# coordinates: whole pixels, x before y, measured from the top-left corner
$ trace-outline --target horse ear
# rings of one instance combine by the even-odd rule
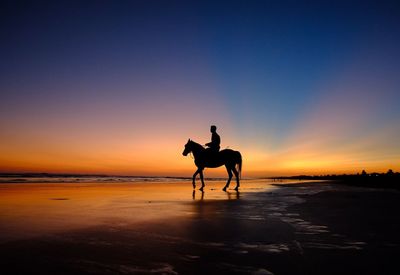
[[[190,138],[189,137],[188,142],[190,142]]]

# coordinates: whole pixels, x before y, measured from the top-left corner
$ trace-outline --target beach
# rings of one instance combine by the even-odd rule
[[[0,260],[3,274],[203,274],[207,273],[232,274],[396,274],[397,257],[400,253],[400,218],[397,212],[400,202],[400,191],[387,189],[360,188],[327,182],[275,182],[258,179],[254,180],[243,180],[240,192],[233,191],[223,192],[224,181],[207,181],[205,191],[193,190],[190,181],[118,182],[60,183],[0,183]]]

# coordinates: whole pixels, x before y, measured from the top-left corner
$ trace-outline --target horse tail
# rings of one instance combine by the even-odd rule
[[[238,161],[237,166],[238,164],[239,179],[241,179],[242,163],[242,157],[239,151],[238,153],[237,151],[238,155]]]

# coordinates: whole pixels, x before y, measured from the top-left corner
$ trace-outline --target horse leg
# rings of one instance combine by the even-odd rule
[[[195,170],[197,171],[193,174],[193,178],[192,183],[194,189],[196,187],[195,180],[195,179],[197,175],[200,171],[200,168],[197,169],[199,170]]]
[[[240,185],[239,180],[239,174],[235,167],[235,165],[232,169],[233,173],[235,174],[236,180],[237,186],[236,184],[235,190],[238,191]]]
[[[200,189],[199,190],[203,191],[205,184],[204,184],[203,169],[201,169],[201,171],[199,167],[200,173],[199,171],[200,175],[200,177],[202,185]]]
[[[228,179],[226,184],[224,188],[223,187],[223,191],[227,191],[226,190],[229,186],[230,182],[232,178],[232,175],[231,168],[227,166],[226,167],[228,174]]]

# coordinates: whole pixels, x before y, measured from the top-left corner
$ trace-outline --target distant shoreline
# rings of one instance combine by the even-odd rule
[[[315,176],[305,176],[307,175],[284,177],[276,177],[270,179],[279,180],[321,180],[330,181],[335,183],[361,187],[384,188],[400,189],[400,173],[388,172],[390,173],[376,173],[366,174],[368,173],[356,174],[331,175]]]
[[[41,182],[42,179],[49,179],[45,182],[53,182],[57,180],[56,182],[63,182],[67,183],[76,182],[120,182],[129,181],[133,182],[144,181],[154,182],[164,180],[170,181],[174,180],[181,181],[191,181],[193,177],[173,176],[150,176],[128,175],[87,174],[59,173],[35,173],[25,172],[23,173],[0,173],[0,183],[30,183]],[[400,173],[390,171],[387,173],[371,173],[332,175],[326,175],[312,176],[306,175],[290,176],[266,177],[242,178],[245,180],[260,180],[283,181],[292,180],[305,181],[331,181],[336,183],[362,187],[387,188],[400,189]],[[206,177],[205,181],[221,181],[226,180],[226,177]],[[39,179],[36,181],[31,179]]]

